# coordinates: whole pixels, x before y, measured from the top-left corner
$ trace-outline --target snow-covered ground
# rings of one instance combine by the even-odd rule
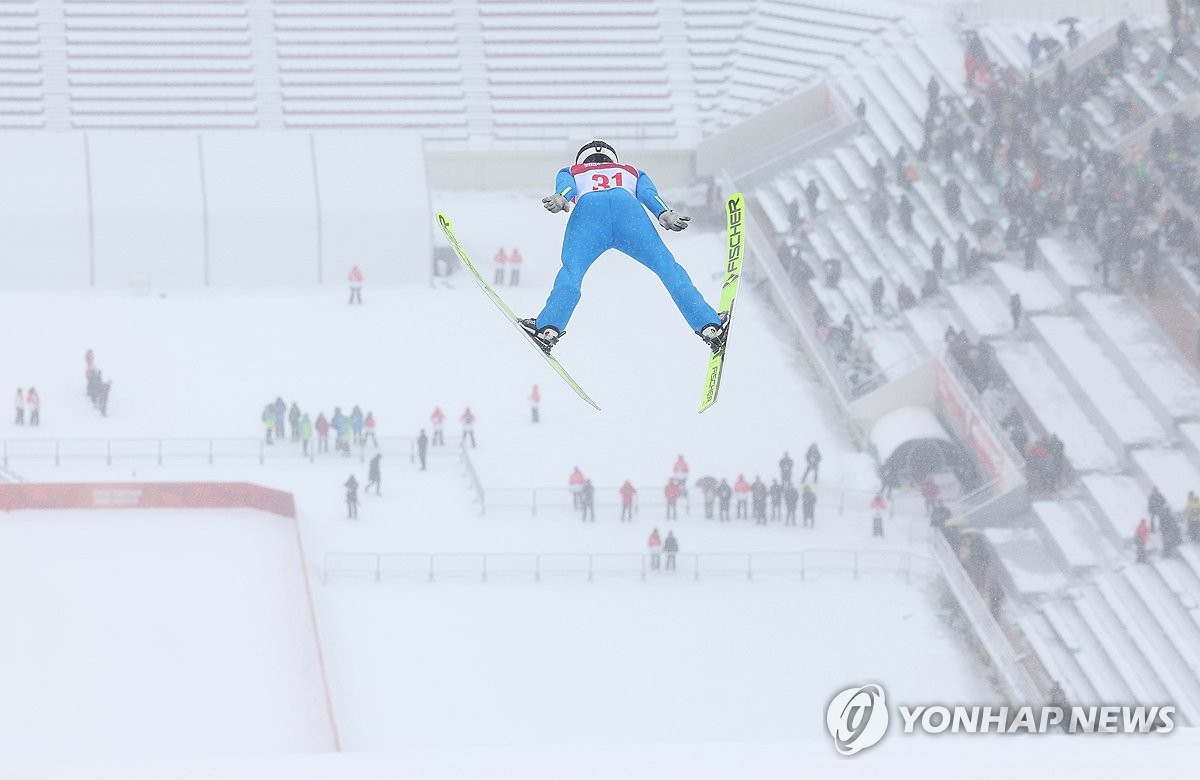
[[[192,755],[327,752],[336,746],[293,521],[255,511],[178,510],[28,511],[7,512],[0,521],[0,623],[6,627],[0,656],[0,764],[19,756],[108,757],[127,755]]]
[[[677,455],[684,454],[698,476],[774,478],[784,450],[798,462],[814,440],[823,450],[816,529],[704,521],[698,497],[670,524],[686,553],[841,551],[922,551],[926,524],[902,514],[888,520],[886,538],[872,538],[866,504],[876,483],[871,459],[856,450],[799,352],[750,288],[744,293],[720,402],[704,415],[696,415],[706,354],[651,274],[614,254],[598,261],[558,354],[605,409],[598,414],[567,390],[460,272],[446,286],[382,290],[366,285],[364,306],[347,307],[343,289],[187,292],[164,290],[143,298],[114,292],[1,294],[8,333],[37,320],[38,337],[14,341],[0,371],[11,387],[35,385],[44,400],[40,428],[6,427],[11,469],[29,480],[248,480],[295,493],[311,576],[318,582],[326,553],[642,553],[651,526],[667,530],[660,493]],[[824,745],[822,711],[835,687],[871,676],[915,696],[993,701],[995,695],[955,633],[942,624],[929,577],[882,572],[857,580],[844,568],[812,580],[691,579],[682,574],[599,582],[369,582],[339,579],[317,588],[316,606],[342,739],[348,750],[422,756],[449,777],[462,749],[581,757],[603,749],[638,755],[655,745],[696,746],[722,740],[749,762],[784,743]],[[323,455],[310,464],[291,441],[270,446],[263,464],[256,457],[262,406],[280,395],[313,413],[359,404],[376,414],[385,443],[383,495],[362,497],[360,522],[345,520],[341,485],[351,471],[366,482],[362,460]],[[526,259],[521,288],[503,290],[518,311],[536,312],[553,277],[562,220],[547,215],[535,198],[478,195],[436,196],[434,205],[451,213],[468,248],[484,265],[499,246],[519,246]],[[211,465],[202,458],[85,459],[68,455],[60,463],[18,455],[59,441],[62,452],[103,451],[105,439],[161,439],[245,437]],[[668,240],[702,289],[714,297],[723,238],[696,229]],[[448,447],[435,450],[425,472],[410,460],[406,438],[427,427],[434,404],[446,410]],[[584,525],[563,502],[562,489],[573,466],[580,466],[597,485],[597,523]],[[467,405],[480,417],[470,458],[492,506],[481,515],[459,454],[457,417]],[[100,417],[83,396],[83,351],[90,347],[113,388],[108,418]],[[641,489],[640,511],[632,524],[618,524],[610,491],[627,478]],[[534,382],[542,391],[541,423],[532,424],[527,399]],[[523,502],[537,490],[542,504],[535,516]],[[44,317],[52,305],[73,316]]]

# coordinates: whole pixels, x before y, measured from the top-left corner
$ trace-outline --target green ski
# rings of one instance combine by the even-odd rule
[[[519,319],[509,307],[486,281],[475,266],[453,232],[452,222],[445,214],[438,212],[436,217],[438,225],[453,249],[476,282],[493,302],[517,329],[528,343],[536,350],[580,397],[597,410],[601,409],[587,394],[562,366],[557,359],[543,350],[519,324]]]
[[[724,279],[718,312],[728,312],[729,321],[726,325],[725,340],[719,351],[710,356],[699,413],[703,412],[715,403],[717,399],[722,376],[729,331],[733,320],[733,310],[740,281],[743,257],[744,213],[744,201],[741,193],[735,193],[728,198],[726,203],[727,225],[727,254]]]

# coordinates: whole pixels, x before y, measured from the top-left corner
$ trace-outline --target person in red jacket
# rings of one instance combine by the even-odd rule
[[[1150,530],[1145,518],[1141,518],[1134,532],[1134,539],[1136,550],[1136,561],[1143,564],[1146,560],[1146,551],[1150,534]]]
[[[376,422],[372,412],[368,410],[364,423],[364,430],[361,442],[362,446],[365,447],[368,439],[378,448],[378,442],[376,436]]]
[[[539,421],[539,410],[541,397],[539,388],[537,384],[534,384],[529,399],[531,404],[532,422],[537,424]]]
[[[348,279],[350,290],[350,304],[358,303],[362,304],[361,291],[363,280],[363,274],[356,264],[349,273]]]
[[[439,406],[435,406],[430,418],[432,430],[431,446],[444,446],[443,428],[445,416]]]
[[[940,494],[940,489],[931,475],[922,483],[921,490],[925,503],[927,514],[931,512],[934,504]]]
[[[328,436],[330,429],[330,425],[324,413],[320,413],[314,425],[315,430],[318,438],[318,452],[328,452]]]
[[[736,502],[735,518],[742,518],[747,517],[747,513],[748,499],[751,492],[751,485],[745,478],[743,474],[739,474],[734,486],[734,491]]]
[[[574,467],[573,471],[568,479],[568,486],[572,496],[574,509],[579,509],[581,505],[581,496],[586,478],[578,467]]]
[[[504,249],[499,248],[493,258],[494,268],[494,273],[493,286],[503,286],[504,282],[505,268],[509,262],[509,258]]]
[[[36,389],[31,387],[27,394],[27,407],[29,412],[28,423],[31,426],[38,426],[40,421],[40,397]]]
[[[468,406],[460,417],[460,421],[462,425],[462,438],[460,444],[465,447],[466,440],[470,438],[472,448],[476,448],[476,442],[474,432],[475,416]]]
[[[619,490],[622,504],[621,517],[621,522],[632,522],[634,501],[637,491],[633,486],[629,480],[626,480]]]
[[[884,537],[883,516],[887,508],[887,504],[881,493],[877,493],[869,504],[872,511],[873,536]]]
[[[656,570],[660,568],[660,555],[662,544],[662,540],[656,527],[649,536],[647,543],[651,569]]]
[[[508,260],[510,266],[508,286],[516,287],[519,283],[519,278],[521,266],[523,258],[518,248],[514,248],[510,254]]]
[[[689,468],[687,463],[682,454],[678,456],[673,468],[673,478],[677,483],[682,493],[686,494],[686,485],[689,474]]]
[[[666,519],[676,519],[677,515],[676,504],[680,494],[680,487],[678,482],[673,478],[668,480],[664,488],[664,493],[666,500]]]

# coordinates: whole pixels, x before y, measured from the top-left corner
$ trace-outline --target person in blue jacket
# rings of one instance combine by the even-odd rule
[[[602,140],[592,140],[578,151],[575,164],[557,172],[555,193],[542,199],[543,206],[552,213],[570,212],[561,253],[562,266],[544,308],[536,318],[521,319],[520,323],[547,354],[564,334],[570,318],[581,297],[582,279],[594,261],[607,249],[617,249],[646,266],[659,277],[692,330],[717,353],[724,343],[728,312],[717,313],[701,296],[686,271],[678,264],[644,213],[649,209],[664,230],[683,231],[691,219],[667,207],[649,176],[643,171],[620,162],[614,147]]]

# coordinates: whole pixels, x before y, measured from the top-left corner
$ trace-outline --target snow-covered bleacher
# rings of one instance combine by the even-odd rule
[[[62,0],[71,122],[74,127],[255,127],[258,122],[258,96],[256,90],[249,15],[246,2],[238,0]]]
[[[0,128],[36,128],[44,125],[44,88],[40,50],[38,7],[35,0],[0,0]]]

